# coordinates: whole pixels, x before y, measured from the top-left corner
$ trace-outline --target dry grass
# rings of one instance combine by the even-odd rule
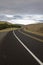
[[[0,30],[0,32],[4,32],[16,30],[19,28],[5,28],[7,29]]]
[[[34,33],[35,34],[42,35],[43,37],[43,23],[38,23],[40,24],[36,24],[26,25],[24,28],[25,31]]]

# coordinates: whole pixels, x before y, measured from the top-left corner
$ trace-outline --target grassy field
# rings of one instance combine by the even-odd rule
[[[16,30],[19,28],[8,28],[0,30],[0,32],[4,32]]]
[[[24,30],[31,33],[37,34],[43,36],[43,23],[40,23],[36,24],[32,24],[24,26]]]
[[[1,22],[0,20],[0,32],[9,31],[15,30],[22,27],[21,26],[21,25],[8,23],[9,22]]]

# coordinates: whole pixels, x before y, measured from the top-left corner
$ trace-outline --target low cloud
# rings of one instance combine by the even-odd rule
[[[24,25],[29,24],[42,22],[43,24],[42,19],[43,21],[43,15],[14,15],[2,14],[4,15],[0,15],[0,20],[3,21],[7,21],[13,24],[26,24]]]

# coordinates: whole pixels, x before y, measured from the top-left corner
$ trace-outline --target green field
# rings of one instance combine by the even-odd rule
[[[9,22],[1,22],[0,20],[0,31],[7,31],[14,30],[22,27],[21,26],[21,25],[8,23]]]

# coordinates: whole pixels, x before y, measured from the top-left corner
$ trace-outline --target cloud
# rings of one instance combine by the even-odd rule
[[[11,15],[4,15],[9,18],[13,18],[15,16]]]
[[[30,24],[34,24],[39,22],[40,21],[30,20],[18,19],[20,20],[9,20],[8,22],[12,23],[13,24],[24,24],[25,25]]]
[[[19,13],[24,14],[22,13],[27,14],[43,14],[43,0],[0,0],[0,13],[11,14],[17,14]]]
[[[26,24],[24,25],[28,24],[32,24],[42,22],[43,24],[43,15],[20,15],[22,14],[16,15],[12,15],[4,14],[2,15],[1,13],[0,18],[0,20],[3,21],[7,21],[14,24]]]

